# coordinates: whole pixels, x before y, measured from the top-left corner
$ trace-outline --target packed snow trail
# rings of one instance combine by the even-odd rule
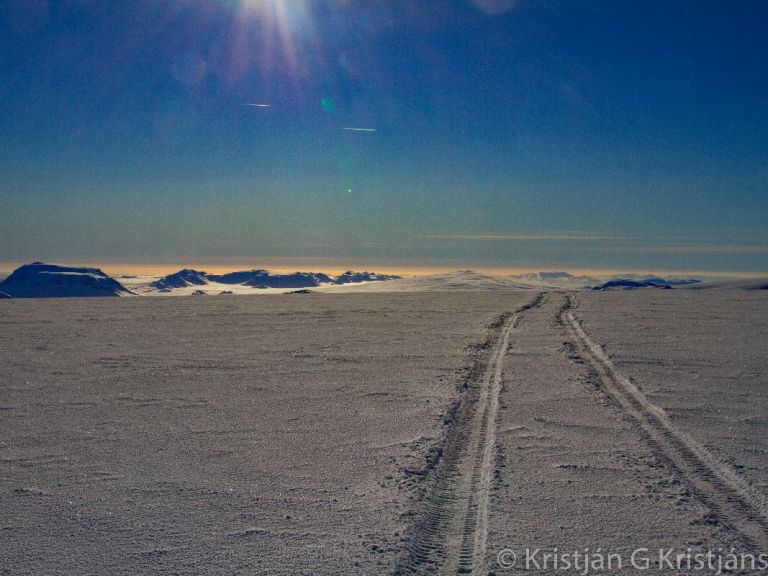
[[[768,549],[768,503],[763,495],[725,463],[721,461],[702,445],[674,425],[664,410],[652,402],[624,375],[617,370],[602,348],[587,335],[573,313],[574,298],[569,296],[559,314],[559,318],[578,354],[593,370],[599,387],[614,400],[621,409],[634,420],[648,437],[657,453],[671,463],[696,494],[711,510],[719,522],[729,525],[744,537],[750,545],[762,551]]]
[[[528,310],[539,306],[544,302],[545,294],[538,294],[533,300],[514,313],[504,313],[493,323],[487,340],[466,384],[466,391],[447,433],[441,457],[430,479],[431,484],[419,509],[406,553],[396,572],[400,574],[460,574],[485,575],[488,528],[489,500],[494,465],[496,420],[503,381],[502,367],[509,345],[510,336]]]

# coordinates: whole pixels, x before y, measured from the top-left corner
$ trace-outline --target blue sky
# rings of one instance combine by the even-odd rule
[[[765,2],[466,0],[431,2],[396,0],[135,0],[8,0],[0,10],[0,261],[194,262],[215,259],[299,257],[444,266],[724,270],[768,272],[768,7]]]

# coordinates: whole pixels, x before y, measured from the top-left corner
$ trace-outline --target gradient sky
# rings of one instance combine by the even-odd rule
[[[768,271],[768,3],[739,1],[369,0],[4,0],[0,6],[0,261],[192,262],[213,259],[305,257],[487,267],[670,269]]]

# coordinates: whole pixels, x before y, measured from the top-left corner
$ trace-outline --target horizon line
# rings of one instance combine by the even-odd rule
[[[285,273],[301,271],[308,272],[320,272],[335,275],[351,270],[410,276],[426,276],[434,274],[468,271],[504,276],[509,276],[545,272],[564,272],[577,276],[619,276],[623,274],[696,276],[722,278],[768,278],[768,271],[748,271],[635,267],[597,267],[559,266],[550,264],[519,266],[488,265],[467,263],[447,264],[406,263],[396,264],[390,260],[377,262],[373,259],[340,259],[328,257],[266,257],[262,258],[220,258],[178,259],[150,262],[120,261],[98,261],[87,259],[38,259],[25,262],[14,260],[0,261],[0,274],[9,274],[22,265],[40,262],[65,266],[98,268],[112,276],[129,275],[163,276],[187,268],[213,273],[220,273],[256,269]]]

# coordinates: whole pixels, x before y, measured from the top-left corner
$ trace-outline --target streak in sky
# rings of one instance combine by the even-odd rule
[[[374,132],[377,130],[373,128],[355,127],[343,127],[342,130],[352,131],[365,132]]]

